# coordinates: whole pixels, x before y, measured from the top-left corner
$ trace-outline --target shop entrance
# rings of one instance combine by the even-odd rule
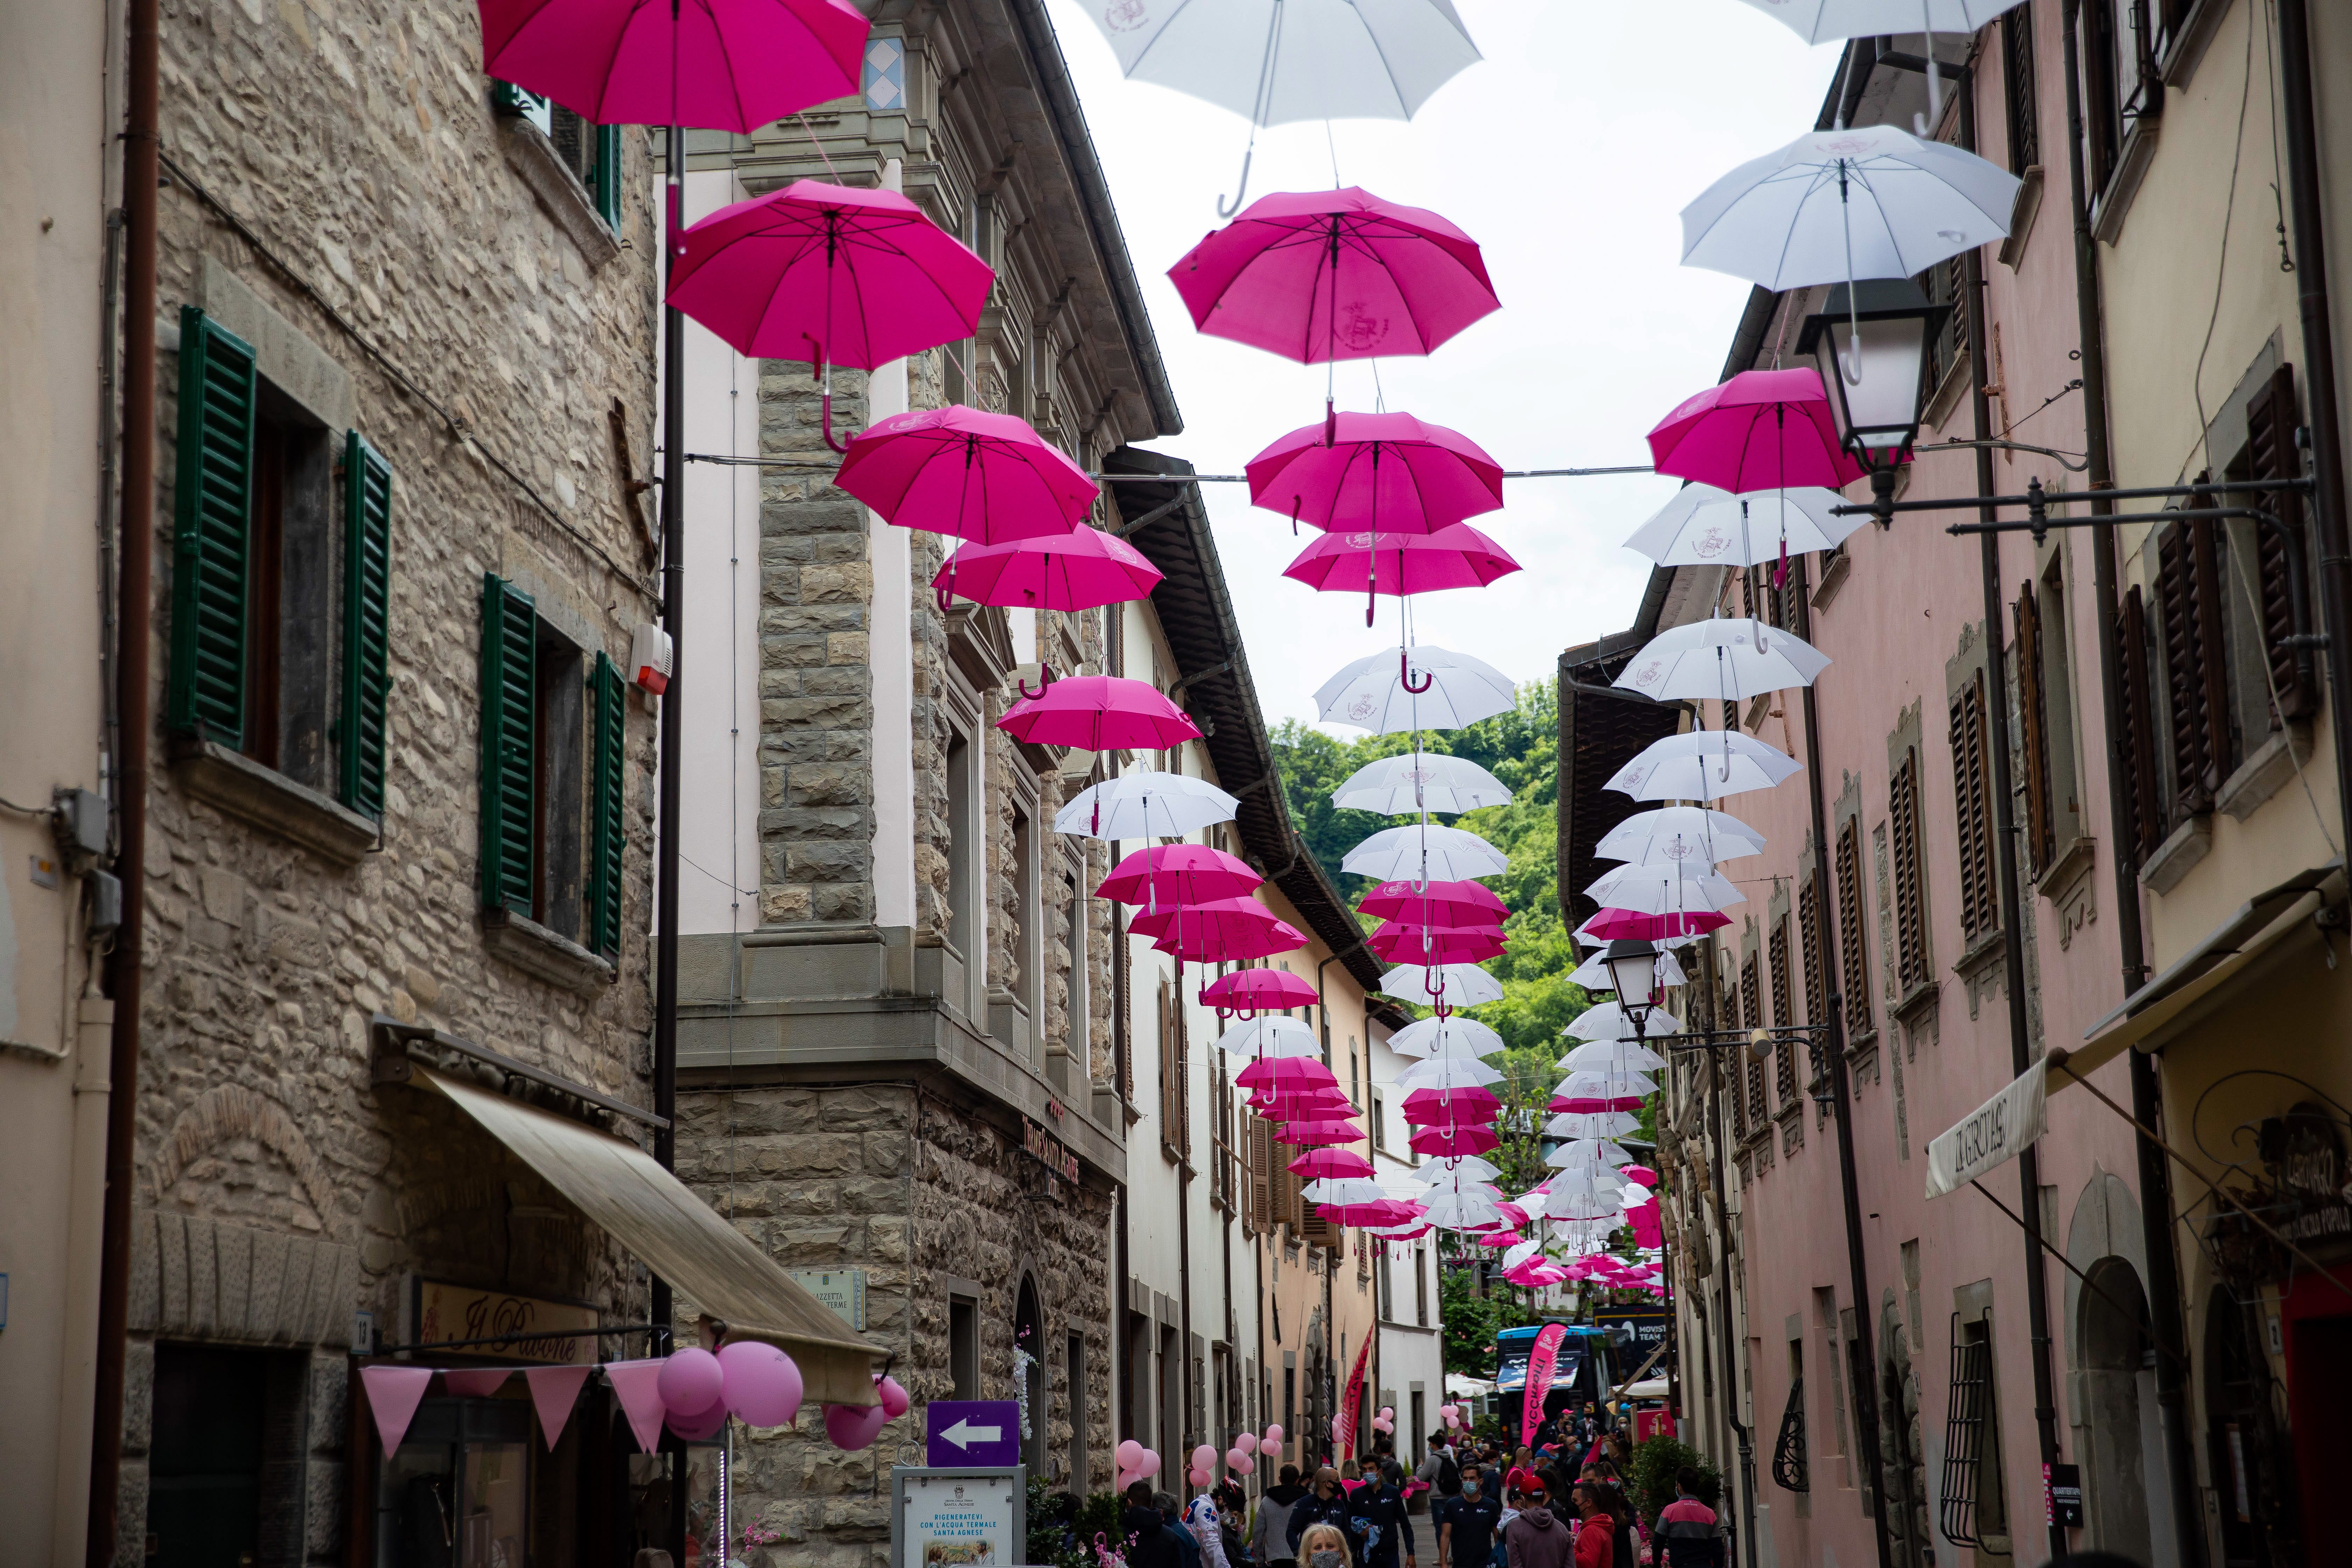
[[[162,1344],[156,1350],[147,1529],[151,1542],[146,1561],[155,1568],[263,1568],[299,1561],[299,1489],[303,1356],[199,1345]],[[289,1503],[297,1529],[283,1529]],[[277,1520],[281,1528],[266,1528],[265,1516]]]

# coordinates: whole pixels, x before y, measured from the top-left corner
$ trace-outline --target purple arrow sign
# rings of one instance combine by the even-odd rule
[[[1019,1406],[1015,1401],[933,1401],[926,1406],[927,1464],[933,1468],[1011,1468],[1020,1463]]]

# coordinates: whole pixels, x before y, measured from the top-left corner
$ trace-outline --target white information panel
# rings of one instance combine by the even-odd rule
[[[892,1471],[892,1568],[1013,1568],[1025,1546],[1025,1467],[982,1469],[895,1467]]]

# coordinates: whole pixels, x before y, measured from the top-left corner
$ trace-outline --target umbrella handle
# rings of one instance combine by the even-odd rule
[[[1327,395],[1327,412],[1323,444],[1328,448],[1336,445],[1336,406],[1334,398]]]
[[[1417,695],[1427,692],[1433,683],[1433,671],[1423,673],[1420,684],[1414,684],[1406,650],[1400,648],[1400,675],[1401,684],[1407,692]]]
[[[1025,681],[1015,682],[1023,699],[1034,700],[1042,697],[1056,678],[1050,666],[1040,662],[1041,674],[1039,685],[1033,690]]]
[[[1250,144],[1246,150],[1241,171],[1239,187],[1229,205],[1221,195],[1218,202],[1217,209],[1220,218],[1230,219],[1239,213],[1244,201],[1254,152],[1254,125]]]
[[[835,453],[847,455],[848,447],[835,437],[832,428],[832,398],[829,371],[822,346],[813,334],[803,333],[804,340],[810,345],[813,380],[819,384],[821,394],[821,431],[826,446]]]
[[[935,588],[935,598],[939,611],[943,616],[950,612],[952,595],[945,585]]]

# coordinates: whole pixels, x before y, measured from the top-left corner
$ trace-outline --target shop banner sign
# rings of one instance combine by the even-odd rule
[[[892,1470],[891,1561],[893,1568],[1003,1568],[1021,1563],[1026,1546],[1025,1467],[995,1468],[894,1467]]]
[[[1926,1195],[1931,1199],[1954,1192],[2020,1153],[2046,1131],[2046,1061],[2038,1061],[1984,1104],[1928,1144]]]
[[[1535,1431],[1543,1420],[1545,1405],[1552,1384],[1559,1349],[1568,1331],[1563,1323],[1547,1323],[1538,1332],[1530,1352],[1523,1399],[1522,1430],[1518,1447],[1532,1447]]]

